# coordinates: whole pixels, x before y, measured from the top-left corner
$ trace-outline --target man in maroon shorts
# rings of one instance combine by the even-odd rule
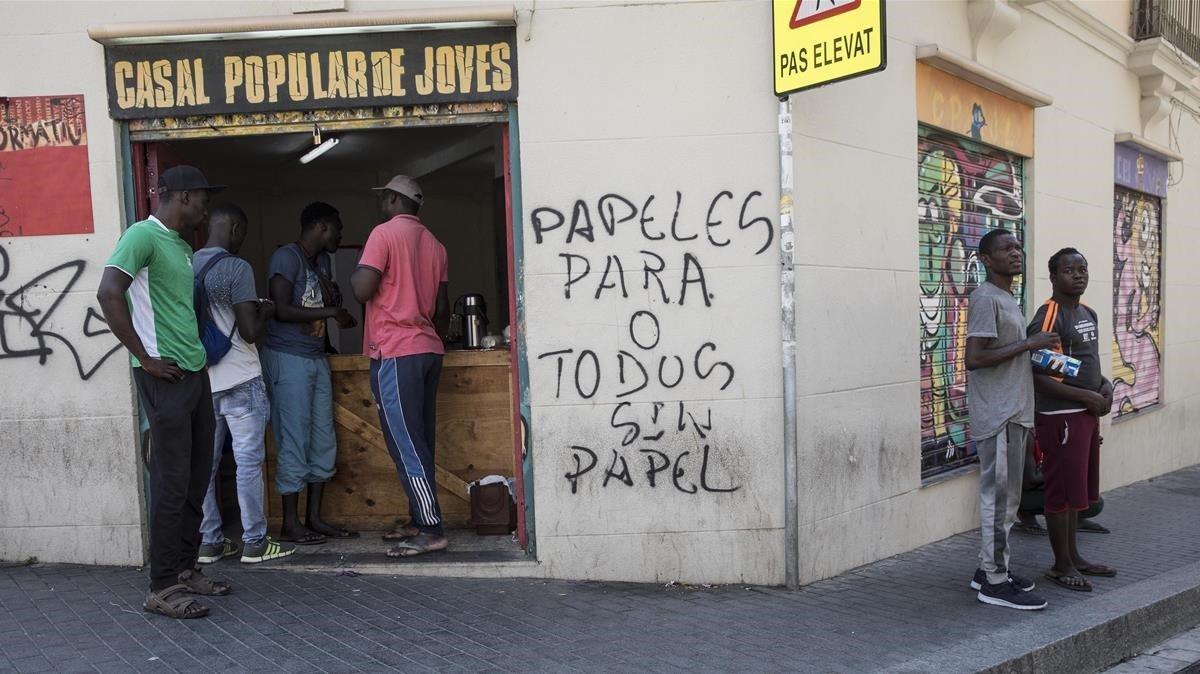
[[[1077,548],[1076,537],[1080,513],[1099,501],[1099,418],[1111,412],[1113,387],[1102,375],[1099,360],[1098,318],[1095,312],[1080,301],[1089,281],[1087,260],[1075,248],[1063,248],[1050,258],[1048,267],[1054,295],[1040,307],[1027,329],[1028,335],[1051,331],[1059,335],[1064,354],[1081,361],[1078,374],[1068,377],[1035,367],[1036,412],[1035,433],[1042,453],[1045,484],[1045,517],[1056,564],[1044,575],[1048,580],[1073,591],[1092,591],[1086,576],[1116,576],[1115,569],[1083,560]]]

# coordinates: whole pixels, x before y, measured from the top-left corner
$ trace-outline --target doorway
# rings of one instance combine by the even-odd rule
[[[195,127],[175,133],[161,128],[131,136],[137,213],[141,219],[158,204],[152,187],[160,171],[183,162],[201,168],[212,183],[229,186],[212,203],[235,203],[247,213],[250,233],[239,255],[252,265],[260,297],[267,297],[267,264],[277,248],[298,238],[300,210],[315,200],[337,207],[344,225],[341,248],[332,256],[333,277],[360,326],[344,331],[329,321],[335,426],[338,442],[338,470],[325,494],[325,517],[365,533],[356,541],[329,541],[319,553],[382,552],[377,532],[407,517],[407,500],[384,444],[367,379],[368,362],[362,355],[362,310],[349,291],[349,279],[370,230],[381,221],[372,189],[400,172],[418,179],[425,195],[420,218],[448,250],[450,300],[466,294],[482,294],[496,348],[470,351],[448,343],[438,403],[437,484],[446,525],[452,532],[452,549],[478,562],[480,553],[525,549],[529,543],[524,514],[524,448],[520,439],[518,363],[516,330],[505,332],[515,312],[511,179],[507,122],[496,120],[478,123],[436,123],[417,125],[384,119],[358,125],[291,124],[278,127],[215,128],[211,134],[198,133]],[[511,479],[517,521],[513,536],[478,536],[473,533],[468,484],[493,474]],[[267,432],[267,509],[272,532],[277,530],[281,512],[274,485],[274,442]],[[224,487],[227,533],[240,535],[232,480]],[[304,164],[298,159],[333,137],[338,141],[329,151]],[[207,234],[201,229],[192,244],[201,248]]]

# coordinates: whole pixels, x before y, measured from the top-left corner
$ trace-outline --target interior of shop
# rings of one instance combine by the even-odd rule
[[[329,203],[340,211],[344,227],[341,250],[334,256],[335,281],[345,290],[367,234],[381,220],[372,187],[384,185],[391,176],[401,172],[417,179],[425,192],[420,217],[446,248],[450,264],[450,300],[466,294],[483,294],[491,332],[499,334],[508,323],[506,260],[507,250],[500,124],[325,132],[318,137],[322,143],[336,138],[336,145],[303,165],[299,160],[319,145],[311,132],[171,142],[170,150],[182,160],[202,168],[211,182],[228,186],[213,203],[235,202],[250,218],[250,234],[240,254],[254,266],[260,292],[266,297],[266,269],[270,256],[279,246],[295,241],[299,233],[299,214],[305,205],[315,200]],[[361,354],[361,330],[341,331],[331,324],[331,341],[340,354]]]
[[[463,343],[449,343],[439,396],[438,463],[439,497],[448,527],[458,528],[457,548],[476,551],[515,546],[509,536],[475,536],[466,484],[492,474],[515,478],[510,361],[502,331],[509,323],[508,234],[502,124],[477,124],[249,135],[174,141],[154,147],[162,167],[184,162],[201,168],[212,183],[228,186],[212,202],[238,204],[249,217],[249,235],[239,254],[253,265],[260,297],[268,296],[266,270],[276,248],[298,239],[301,209],[312,201],[325,201],[339,210],[343,224],[342,246],[333,257],[334,278],[359,326],[345,331],[329,320],[330,345],[340,355],[331,357],[339,454],[337,477],[325,500],[326,518],[364,531],[386,529],[397,519],[407,519],[407,502],[390,458],[384,450],[366,377],[367,362],[362,356],[361,308],[350,293],[350,277],[370,230],[381,220],[373,187],[384,185],[392,175],[402,173],[418,179],[425,196],[419,217],[446,247],[449,263],[449,295],[457,313],[465,308],[455,300],[467,295],[483,296],[490,350],[462,349]],[[272,479],[273,443],[268,433],[268,516],[276,526],[279,506]],[[221,501],[236,509],[231,481]],[[349,546],[380,545],[375,534]],[[236,517],[224,517],[227,527],[240,531]],[[322,144],[326,150],[310,156]]]

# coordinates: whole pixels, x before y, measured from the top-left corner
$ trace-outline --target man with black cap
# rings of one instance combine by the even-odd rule
[[[221,188],[210,184],[199,170],[188,165],[163,170],[158,183],[159,205],[153,215],[126,228],[106,265],[96,297],[111,331],[131,353],[135,383],[150,426],[150,591],[144,602],[144,610],[175,618],[200,618],[210,611],[188,594],[225,595],[233,589],[226,583],[207,578],[196,568],[203,504],[212,465],[214,417],[205,350],[200,340],[194,306],[191,238],[195,227],[205,221],[210,195]]]
[[[446,334],[449,318],[447,259],[445,248],[417,217],[424,196],[415,179],[399,174],[377,190],[381,213],[388,220],[376,226],[369,236],[351,282],[355,296],[365,306],[364,353],[370,357],[370,379],[385,439],[408,497],[411,525],[400,524],[383,539],[398,543],[386,553],[393,558],[408,557],[447,549],[436,489],[434,455],[436,428],[436,396],[444,351],[441,335]]]

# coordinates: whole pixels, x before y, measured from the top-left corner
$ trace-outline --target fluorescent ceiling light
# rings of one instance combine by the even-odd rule
[[[301,164],[307,164],[317,158],[324,154],[339,143],[340,139],[336,137],[331,137],[318,145],[302,156],[299,160]]]

